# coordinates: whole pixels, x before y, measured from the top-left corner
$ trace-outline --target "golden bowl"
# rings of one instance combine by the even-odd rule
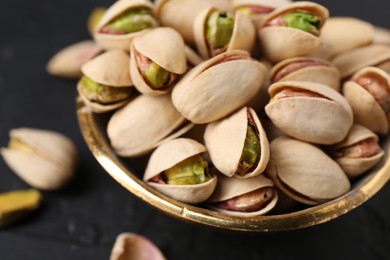
[[[119,157],[115,154],[110,146],[106,132],[106,127],[110,114],[93,114],[78,97],[77,99],[77,115],[80,128],[86,143],[94,156],[104,169],[118,182],[136,196],[158,209],[182,220],[222,229],[251,232],[268,232],[293,230],[317,225],[334,219],[354,209],[369,199],[381,189],[390,178],[389,139],[382,141],[382,146],[386,152],[384,157],[380,163],[363,177],[354,183],[350,192],[338,198],[323,204],[288,213],[251,217],[239,217],[226,215],[195,206],[186,204],[169,198],[150,187],[141,180],[147,159],[146,157],[128,159]]]

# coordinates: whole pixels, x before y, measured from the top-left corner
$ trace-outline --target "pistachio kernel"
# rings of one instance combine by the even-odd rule
[[[259,138],[254,126],[248,124],[247,129],[246,136],[243,149],[240,160],[239,171],[238,169],[239,174],[244,174],[249,170],[255,165],[258,163],[260,155],[260,143]]]
[[[222,12],[214,11],[209,17],[207,23],[207,30],[206,32],[207,36],[207,40],[209,44],[213,49],[217,49],[224,48],[229,42],[231,38],[233,31],[234,23],[234,19],[228,16],[226,12]]]
[[[319,34],[320,22],[320,20],[315,16],[311,14],[302,12],[293,12],[295,13],[291,13],[284,15],[283,15],[282,19],[286,22],[286,26],[289,27],[298,29],[317,35]]]
[[[147,80],[150,84],[153,89],[160,89],[164,87],[166,87],[172,84],[176,77],[176,75],[166,70],[154,62],[153,61],[145,71],[145,76]]]

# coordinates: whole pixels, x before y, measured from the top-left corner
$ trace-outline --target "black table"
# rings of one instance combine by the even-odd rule
[[[75,112],[75,82],[56,78],[47,74],[45,70],[46,61],[58,50],[72,43],[89,38],[85,21],[92,7],[110,5],[112,1],[46,0],[35,1],[21,0],[1,0],[0,5],[0,22],[2,26],[0,40],[0,146],[7,146],[9,129],[25,126],[54,130],[69,136],[78,146],[80,162],[76,177],[64,190],[53,192],[43,192],[45,200],[40,210],[19,224],[0,230],[0,259],[57,259],[108,259],[114,240],[119,233],[127,231],[142,234],[156,243],[168,259],[358,259],[390,259],[390,186],[386,186],[375,196],[359,208],[333,221],[308,229],[276,234],[244,234],[216,230],[185,223],[164,214],[141,201],[113,180],[98,164],[83,141],[78,125]],[[389,4],[387,0],[358,1],[324,1],[318,1],[328,7],[332,15],[355,16],[384,27],[390,27],[388,16]],[[29,188],[6,165],[1,158],[0,163],[0,192],[17,189]]]

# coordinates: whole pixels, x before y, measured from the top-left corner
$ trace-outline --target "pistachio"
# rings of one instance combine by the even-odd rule
[[[13,223],[24,217],[30,213],[34,210],[39,207],[42,199],[42,195],[39,191],[32,189],[28,190],[21,190],[8,192],[4,193],[0,193],[0,228]]]
[[[286,26],[289,27],[298,29],[317,35],[319,34],[320,20],[314,15],[308,13],[300,12],[293,12],[295,13],[290,13],[282,16],[283,20],[286,22]]]
[[[258,163],[260,156],[260,142],[254,126],[248,124],[247,129],[246,137],[245,139],[244,146],[240,160],[240,174],[244,173],[250,169],[257,163]]]
[[[92,35],[96,27],[100,21],[104,14],[106,10],[106,8],[102,7],[97,7],[93,9],[90,14],[87,21],[87,27],[90,34]]]
[[[225,12],[221,12],[215,11],[209,16],[207,23],[207,29],[206,33],[208,42],[211,48],[216,49],[224,48],[229,42],[231,38],[233,31],[234,23],[234,19]]]

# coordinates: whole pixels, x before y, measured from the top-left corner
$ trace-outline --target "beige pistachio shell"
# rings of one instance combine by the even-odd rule
[[[320,39],[322,43],[321,47],[309,55],[310,57],[314,57],[327,60],[330,60],[331,57],[333,52],[333,48],[330,43],[327,39],[324,39],[320,34]]]
[[[245,107],[227,118],[210,124],[206,128],[204,136],[205,144],[215,167],[222,173],[229,177],[248,178],[261,174],[265,169],[269,159],[269,145],[267,137],[257,115],[253,109]],[[236,173],[239,166],[241,156],[244,146],[247,131],[248,121],[248,112],[251,116],[257,129],[260,143],[260,157],[257,166],[253,171],[249,172],[242,176]]]
[[[374,27],[369,23],[360,19],[355,18],[351,17],[330,17],[324,25],[321,31],[321,37],[327,40],[331,44],[332,48],[332,52],[331,56],[362,46],[370,44],[373,40]]]
[[[326,60],[312,57],[296,57],[281,61],[272,68],[271,73],[271,80],[275,77],[277,73],[287,65],[297,62],[303,62],[307,61],[312,62],[319,62],[325,65],[318,65],[305,67],[291,72],[280,79],[279,82],[284,81],[304,81],[320,83],[324,85],[328,86],[338,91],[340,90],[340,72],[333,64]]]
[[[252,178],[242,179],[234,178],[230,178],[223,175],[218,175],[218,182],[214,192],[207,202],[211,203],[220,202],[231,199],[238,196],[254,191],[261,188],[270,187],[274,187],[274,182],[270,179],[262,175],[256,176]],[[278,195],[275,189],[274,191],[274,196],[270,202],[262,209],[254,212],[242,212],[226,210],[211,206],[212,209],[225,214],[230,215],[244,217],[250,217],[254,216],[263,215],[267,213],[274,208],[278,200]]]
[[[145,56],[166,70],[176,74],[184,74],[187,70],[187,65],[184,42],[180,34],[173,29],[165,27],[161,27],[152,30],[139,37],[135,38],[131,46],[130,71],[131,76],[138,91],[144,94],[157,95],[165,94],[170,91],[171,88],[166,88],[158,90],[152,89],[145,80],[139,71],[139,67],[137,64],[135,51],[138,51],[141,55]]]
[[[79,42],[71,45],[61,50],[52,57],[49,61],[46,68],[47,72],[52,75],[66,78],[75,79],[79,79],[82,75],[81,69],[82,65],[103,51],[104,50],[93,41],[87,40],[85,41]]]
[[[174,105],[183,116],[192,122],[200,124],[207,123],[218,120],[245,105],[261,88],[265,75],[265,69],[263,64],[250,58],[248,53],[244,51],[235,50],[229,52],[223,53],[215,57],[200,64],[188,72],[180,82],[174,88],[172,94],[172,100]],[[240,58],[221,63],[222,60],[235,57]]]
[[[145,237],[134,233],[120,233],[117,237],[114,245],[111,252],[110,260],[130,260],[134,259],[141,260],[164,260],[166,259],[162,253],[156,245],[151,241]]]
[[[288,135],[304,141],[320,144],[333,144],[342,141],[346,136],[353,123],[353,116],[351,108],[346,99],[339,93],[333,89],[319,83],[292,81],[274,83],[269,89],[269,93],[271,97],[271,102],[265,108],[267,115],[278,128]],[[291,88],[305,91],[309,91],[323,96],[325,98],[311,97],[292,97],[275,100],[272,99],[277,92],[287,88]]]
[[[250,52],[254,46],[255,40],[255,29],[249,17],[248,17],[240,12],[236,12],[234,19],[234,25],[232,34],[231,38],[227,47],[227,51],[238,49],[243,50]],[[214,7],[209,7],[201,12],[196,18],[194,22],[194,29],[193,27],[195,42],[200,55],[205,59],[209,59],[213,56],[210,52],[206,37],[207,21],[210,15],[218,9]]]
[[[107,128],[108,137],[114,150],[118,155],[127,157],[134,156],[138,156],[147,153],[159,145],[159,143],[179,136],[189,130],[194,125],[186,123],[184,118],[180,114],[174,107],[172,103],[169,95],[155,97],[147,95],[140,95],[131,102],[114,113],[108,123]]]
[[[316,146],[297,140],[285,137],[280,137],[271,142],[270,146],[271,150],[271,157],[267,168],[267,172],[281,191],[287,194],[291,198],[304,204],[313,205],[333,199],[344,194],[350,190],[350,182],[345,174],[338,164]]]
[[[184,49],[187,61],[187,69],[191,69],[188,67],[194,67],[197,65],[198,65],[204,61],[204,59],[198,55],[199,54],[192,49],[192,48],[187,45],[186,44]]]
[[[336,67],[340,70],[341,76],[342,78],[346,78],[350,76],[358,70],[368,66],[374,66],[380,64],[380,63],[390,59],[390,46],[384,45],[380,45],[377,44],[365,46],[348,51],[340,54],[334,57],[332,61]]]
[[[375,26],[374,29],[373,43],[376,44],[381,44],[390,45],[390,30],[388,30],[388,29]]]
[[[355,123],[360,124],[366,127],[375,133],[384,134],[388,133],[389,129],[389,124],[386,113],[380,105],[371,94],[362,87],[357,83],[353,81],[363,75],[367,74],[372,74],[378,77],[383,79],[390,87],[390,76],[384,71],[378,68],[372,67],[367,67],[360,70],[354,74],[351,80],[346,82],[343,87],[343,93],[345,97],[348,101],[353,111]]]
[[[77,149],[71,140],[67,137],[61,134],[52,131],[29,128],[19,128],[10,130],[10,138],[19,140],[28,147],[28,151],[8,148],[2,148],[1,153],[8,166],[22,179],[31,186],[43,190],[53,190],[61,188],[74,176],[75,170],[77,163]]]
[[[122,13],[131,8],[140,7],[145,7],[150,9],[154,14],[154,8],[153,4],[149,1],[145,0],[121,0],[117,1],[107,9],[105,13],[96,27],[93,35],[94,39],[98,45],[102,46],[105,50],[118,49],[129,52],[129,47],[131,42],[134,38],[143,34],[151,29],[146,29],[138,32],[121,35],[107,34],[98,32],[100,29],[107,24],[118,15]]]
[[[384,154],[383,149],[379,153],[373,156],[365,158],[353,158],[343,157],[335,159],[347,175],[348,177],[353,178],[359,176],[366,171],[374,166],[380,161]],[[336,150],[344,148],[358,143],[365,140],[372,139],[378,142],[379,140],[378,136],[371,131],[367,128],[363,126],[355,124],[351,129],[349,133],[345,139],[341,142],[332,147],[332,150]]]
[[[214,174],[211,179],[205,183],[193,185],[181,185],[161,184],[149,181],[152,178],[182,161],[192,156],[206,152],[206,148],[201,144],[193,140],[186,138],[178,138],[162,144],[153,152],[147,165],[143,179],[145,181],[151,186],[162,193],[172,198],[186,203],[195,204],[205,201],[210,197],[214,190],[217,182],[217,178]]]

